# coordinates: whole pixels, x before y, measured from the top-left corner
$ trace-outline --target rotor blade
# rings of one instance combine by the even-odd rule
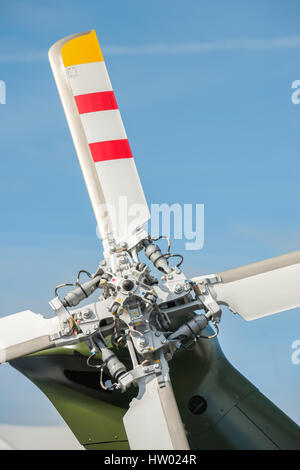
[[[57,316],[47,320],[43,316],[28,310],[0,318],[0,363],[8,362],[19,357],[56,346],[54,342],[50,341],[49,335],[56,333],[60,330],[59,320]]]
[[[173,391],[171,383],[167,380],[164,387],[160,388],[157,381],[156,376],[147,382],[143,381],[140,385],[138,396],[131,402],[129,409],[123,418],[124,425],[129,442],[131,450],[188,450],[189,448]]]
[[[95,31],[93,30],[64,38],[53,45],[49,51],[49,59],[79,160],[99,229],[103,240],[113,236],[116,243],[127,243],[129,248],[138,243],[136,231],[150,219],[149,211],[114,94]]]
[[[222,282],[209,285],[209,288],[218,303],[227,305],[233,312],[238,314],[248,321],[254,320],[259,318],[295,308],[300,306],[300,250],[288,254],[262,261],[219,273],[215,275]],[[200,278],[195,278],[192,280],[197,282]]]

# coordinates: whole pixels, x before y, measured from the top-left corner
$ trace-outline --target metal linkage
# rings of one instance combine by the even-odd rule
[[[216,301],[211,292],[209,286],[217,283],[222,281],[217,277],[211,278],[205,278],[201,280],[197,283],[192,283],[193,288],[196,295],[202,303],[206,310],[206,317],[211,320],[215,323],[219,323],[221,316],[221,309],[219,305]]]
[[[170,267],[168,261],[171,256],[169,239],[167,253],[163,254],[150,237],[141,241],[130,253],[125,246],[115,247],[112,244],[109,257],[101,262],[99,267],[93,275],[83,270],[79,271],[76,282],[72,284],[62,284],[56,288],[56,295],[59,288],[67,286],[75,287],[64,296],[62,301],[57,297],[50,303],[59,317],[62,329],[61,334],[52,339],[58,346],[86,341],[90,347],[91,355],[86,363],[100,370],[100,383],[103,388],[126,390],[132,383],[139,385],[147,376],[154,375],[160,388],[164,387],[169,378],[169,368],[168,364],[177,350],[183,347],[187,349],[201,337],[212,339],[218,332],[217,324],[220,320],[221,309],[212,296],[209,285],[219,280],[204,279],[197,283],[190,283],[178,266]],[[154,277],[146,264],[139,261],[138,253],[141,249],[156,268],[163,272],[162,284]],[[203,308],[206,314],[198,315],[173,330],[173,317],[180,318],[182,314],[190,313]],[[68,310],[89,297],[97,288],[102,292],[98,301],[74,310]],[[127,349],[133,367],[129,371],[118,357],[118,351],[121,347]],[[209,337],[201,335],[201,331],[207,327],[209,320],[215,324],[216,334]],[[104,369],[112,379],[112,386],[106,387],[102,381]],[[102,357],[101,363],[95,365],[90,362],[97,350]],[[90,278],[84,283],[80,283],[80,276],[83,272]],[[116,349],[112,350],[110,344],[115,344]]]

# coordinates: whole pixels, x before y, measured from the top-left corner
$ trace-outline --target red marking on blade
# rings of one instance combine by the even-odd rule
[[[99,92],[80,95],[75,96],[75,99],[79,114],[83,114],[87,113],[107,110],[118,109],[118,106],[116,101],[115,96],[113,91],[107,91],[103,92]]]
[[[117,140],[98,142],[90,144],[89,145],[92,155],[94,162],[98,162],[118,159],[129,158],[133,158],[133,156],[127,139],[120,139],[122,140]]]

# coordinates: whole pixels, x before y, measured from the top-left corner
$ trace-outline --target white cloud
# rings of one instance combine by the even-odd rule
[[[296,36],[292,36],[269,39],[242,39],[217,41],[199,42],[175,44],[158,44],[135,46],[116,46],[110,45],[103,47],[104,51],[108,54],[115,55],[167,54],[194,53],[199,53],[219,51],[247,50],[260,51],[283,48],[296,48],[300,47],[300,35]]]
[[[249,51],[265,51],[269,50],[299,48],[300,46],[300,34],[294,36],[290,36],[268,39],[231,39],[215,41],[169,44],[152,44],[136,46],[104,45],[103,50],[106,55],[153,55],[190,54],[216,52],[236,51],[240,50]],[[47,51],[28,51],[23,53],[16,53],[0,55],[0,63],[33,63],[47,60]]]
[[[279,226],[265,227],[267,226],[253,226],[240,224],[232,227],[230,231],[234,237],[238,238],[241,240],[248,240],[251,244],[256,243],[262,248],[278,252],[273,255],[275,256],[297,250],[299,247],[299,236],[300,238],[299,228],[295,227],[286,227],[283,229]]]
[[[29,50],[29,52],[20,53],[20,52],[16,53],[6,54],[0,54],[0,63],[3,64],[13,64],[18,63],[18,64],[22,63],[26,64],[27,63],[33,63],[42,62],[48,59],[48,55],[47,51],[43,52],[35,51],[30,52]]]

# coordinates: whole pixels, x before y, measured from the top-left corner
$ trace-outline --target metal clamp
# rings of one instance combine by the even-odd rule
[[[58,317],[61,329],[61,331],[53,336],[56,336],[52,338],[50,339],[57,339],[62,336],[69,334],[75,325],[74,319],[73,318],[68,311],[64,306],[61,301],[58,297],[56,297],[48,303],[55,312]]]
[[[215,284],[221,282],[221,278],[215,277],[213,278],[205,278],[197,283],[192,283],[193,288],[195,293],[197,297],[201,302],[204,306],[207,311],[206,315],[205,315],[207,319],[211,320],[216,323],[220,322],[222,312],[220,307],[212,295],[208,285]]]

